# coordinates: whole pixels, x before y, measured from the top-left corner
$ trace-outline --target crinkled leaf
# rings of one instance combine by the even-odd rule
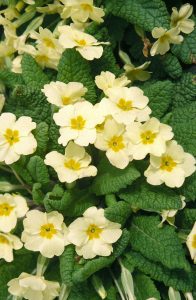
[[[159,300],[161,299],[160,294],[155,285],[153,281],[149,277],[145,275],[140,273],[141,274],[136,274],[134,277],[134,289],[136,297],[137,300],[145,300],[153,297]]]
[[[94,194],[93,196],[92,193],[85,190],[76,190],[78,189],[72,190],[74,191],[68,190],[64,191],[60,186],[56,185],[53,190],[52,192],[47,193],[44,199],[44,204],[47,211],[50,211],[57,210],[63,214],[63,215],[72,217],[74,216],[78,216],[82,215],[84,211],[88,208],[97,204],[97,200]]]
[[[115,204],[105,209],[104,213],[106,218],[113,222],[119,223],[123,225],[125,225],[124,224],[131,214],[131,206],[127,203],[123,201],[120,201]]]
[[[165,113],[169,107],[170,104],[173,96],[173,86],[174,86],[172,82],[168,80],[164,80],[166,81],[158,81],[154,83],[145,85],[142,88],[144,92],[144,93],[149,99],[149,106],[152,110],[152,112],[151,116],[158,117],[156,118],[161,118]]]
[[[177,290],[185,292],[191,291],[193,288],[193,274],[190,272],[186,272],[182,270],[178,270],[176,269],[172,270],[165,267],[162,264],[153,262],[149,260],[143,256],[139,253],[134,251],[128,251],[130,252],[126,254],[125,265],[128,266],[135,267],[145,274],[150,276],[153,279],[162,282],[167,286],[171,286]]]
[[[44,86],[43,85],[49,82],[49,80],[47,76],[42,70],[41,68],[34,59],[31,55],[25,54],[24,53],[22,60],[22,73],[23,79],[26,85],[32,87],[39,89],[40,89]]]
[[[190,34],[188,34],[184,35],[184,40],[181,44],[172,46],[172,53],[178,57],[183,63],[188,64],[192,64],[196,62],[196,25],[194,29]],[[196,22],[196,18],[193,18],[195,22]]]
[[[30,185],[33,185],[33,179],[30,173],[27,169],[26,167],[28,160],[28,158],[24,156],[22,156],[19,161],[15,162],[17,163],[12,164],[12,167],[13,169],[22,180],[26,183]]]
[[[0,80],[2,80],[5,85],[10,88],[12,88],[16,86],[17,85],[23,84],[23,78],[21,74],[14,73],[8,70],[1,70],[0,73]]]
[[[184,73],[182,77],[177,81],[175,85],[174,90],[175,91],[173,95],[172,104],[175,108],[182,107],[183,107],[192,103],[192,101],[195,101],[196,99],[196,76],[189,72],[185,73]]]
[[[162,64],[165,71],[170,77],[174,79],[179,78],[182,74],[182,67],[177,57],[173,55],[170,53],[166,53],[162,58]]]
[[[62,282],[66,284],[67,285],[72,285],[72,274],[74,269],[75,259],[75,249],[74,245],[69,245],[67,246],[66,246],[64,251],[62,255],[60,257],[60,271]]]
[[[196,102],[190,104],[183,107],[180,107],[173,110],[171,125],[172,126],[175,137],[179,144],[183,146],[184,150],[194,155],[196,155],[196,121],[195,123],[196,115]]]
[[[169,16],[164,2],[160,0],[154,0],[150,1],[142,0],[117,0],[119,1],[111,0],[105,0],[106,10],[110,13],[116,16],[121,17],[130,23],[135,24],[141,27],[145,30],[150,31],[155,27],[162,27],[169,28]]]
[[[42,185],[40,183],[36,183],[33,185],[32,192],[32,198],[35,204],[39,205],[43,203],[44,195],[44,193],[42,191]]]
[[[140,181],[135,183],[130,187],[121,193],[119,195],[120,198],[126,201],[130,204],[132,208],[137,209],[141,209],[149,211],[155,211],[160,212],[164,210],[180,209],[182,206],[181,200],[179,195],[174,192],[173,190],[163,186],[159,187],[160,186],[153,186],[148,184]]]
[[[196,199],[196,171],[194,174],[187,178],[184,185],[183,185],[181,189],[182,193],[186,198],[186,201],[195,201]]]
[[[31,157],[27,165],[27,169],[31,175],[35,182],[37,182],[43,184],[47,184],[49,181],[49,177],[48,170],[42,158],[38,156],[35,156]]]
[[[161,223],[157,217],[149,216],[139,216],[134,218],[130,230],[131,237],[130,242],[133,250],[138,251],[147,258],[153,261],[160,263],[166,267],[173,269],[177,268],[191,271],[190,270],[190,266],[188,262],[185,257],[185,253],[183,249],[180,241],[176,232],[174,228],[166,224],[162,229],[157,226]]]
[[[48,152],[51,151],[55,150],[63,154],[64,154],[64,147],[58,143],[58,139],[60,135],[59,132],[59,127],[55,124],[53,120],[51,120],[49,127],[49,137],[48,148]]]
[[[97,23],[93,23],[93,24],[88,27],[87,26],[86,32],[92,35],[98,40],[104,42],[110,42],[110,45],[103,45],[103,55],[97,60],[93,60],[91,64],[92,69],[93,73],[94,76],[99,74],[103,71],[109,71],[117,75],[118,75],[122,72],[121,71],[118,65],[115,57],[113,53],[112,44],[110,40],[110,35],[109,37],[107,28],[96,24]]]
[[[51,108],[49,103],[47,101],[45,96],[41,91],[40,89],[29,86],[21,85],[17,85],[13,90],[11,95],[7,100],[6,98],[5,109],[6,111],[14,113],[17,117],[24,116],[28,116],[32,117],[33,121],[37,122],[38,123],[42,121],[49,122],[51,112]]]
[[[91,284],[87,282],[84,282],[81,284],[74,285],[68,298],[68,300],[88,300],[86,299],[93,300],[100,300],[100,297],[99,297],[94,289]]]
[[[68,83],[72,81],[77,82],[81,82],[88,90],[86,94],[85,95],[85,99],[86,99],[90,102],[95,103],[96,101],[96,92],[94,80],[92,75],[90,66],[89,61],[85,60],[75,49],[67,49],[63,54],[60,60],[58,68],[58,73],[57,80],[67,83]]]
[[[93,259],[89,261],[82,267],[78,270],[76,270],[73,274],[73,282],[76,283],[83,282],[93,274],[98,271],[112,264],[123,252],[127,246],[128,245],[130,236],[128,231],[125,228],[121,237],[114,246],[114,249],[112,254],[108,257],[100,257]]]
[[[126,187],[127,186],[132,184],[134,180],[136,180],[140,175],[139,171],[134,167],[132,163],[131,163],[124,169],[123,170],[116,168],[109,163],[108,160],[105,159],[104,158],[98,166],[98,174],[94,180],[93,179],[92,187],[92,191],[97,195],[101,195],[113,193],[117,192],[121,189]]]
[[[41,155],[41,156],[45,154],[47,150],[47,146],[49,138],[48,133],[49,127],[47,123],[43,122],[42,122],[38,124],[35,130],[34,131],[34,135],[37,141],[37,145],[36,154]]]
[[[191,230],[194,225],[194,224],[196,220],[196,208],[185,208],[177,214],[176,218],[176,222],[177,226],[178,226],[183,229],[187,229]]]

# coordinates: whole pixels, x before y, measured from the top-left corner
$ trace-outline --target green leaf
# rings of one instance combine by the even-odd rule
[[[121,237],[114,246],[114,249],[112,254],[108,257],[100,257],[93,259],[89,261],[82,267],[78,270],[76,270],[73,274],[73,282],[76,283],[83,282],[93,274],[98,271],[112,264],[123,252],[127,246],[128,245],[130,236],[128,230],[124,229]]]
[[[145,95],[149,98],[149,106],[152,110],[152,116],[159,118],[161,118],[165,113],[168,109],[172,99],[173,95],[173,88],[174,86],[172,82],[168,80],[164,80],[166,81],[158,81],[154,83],[150,84],[148,81],[147,84],[142,87],[143,90]]]
[[[185,254],[177,234],[175,233],[175,229],[169,225],[165,225],[163,228],[159,228],[158,226],[160,222],[157,217],[145,216],[134,217],[130,231],[131,236],[130,240],[131,244],[133,250],[138,251],[147,258],[155,262],[161,263],[161,264],[170,269],[176,269],[174,268],[182,269],[190,271],[190,266],[188,262],[185,257]]]
[[[187,229],[191,230],[193,228],[196,218],[196,209],[194,208],[185,208],[177,214],[176,218],[176,222],[177,226],[178,226],[183,229]]]
[[[188,64],[192,64],[196,62],[196,46],[195,48],[196,42],[196,25],[194,29],[190,34],[188,34],[184,35],[184,40],[181,44],[177,45],[173,45],[171,49],[172,49],[172,53],[178,57],[183,63]],[[196,19],[194,16],[194,20],[196,23]]]
[[[8,294],[8,290],[7,283],[12,279],[17,277],[23,272],[27,272],[31,273],[34,269],[36,265],[36,257],[35,253],[23,249],[18,251],[15,254],[14,261],[10,263],[5,262],[1,261],[0,266],[0,299],[3,300],[7,300]]]
[[[183,107],[190,104],[194,101],[196,100],[196,76],[189,72],[185,73],[184,73],[180,79],[180,80],[177,81],[174,88],[174,91],[172,103],[173,107],[177,108],[179,107]]]
[[[119,197],[129,203],[133,209],[142,209],[147,211],[151,211],[160,212],[164,210],[180,209],[182,206],[181,199],[180,201],[180,196],[176,194],[173,190],[164,186],[158,187],[160,186],[154,186],[150,185],[145,182],[138,181],[126,190],[119,194]]]
[[[62,282],[66,284],[67,285],[72,285],[72,274],[74,269],[75,259],[75,248],[73,245],[69,245],[67,246],[66,246],[64,251],[62,255],[60,257],[60,271]]]
[[[65,151],[63,146],[58,143],[58,139],[60,135],[59,132],[59,127],[55,124],[53,120],[51,120],[51,122],[49,126],[49,137],[48,148],[48,152],[52,151],[54,150],[59,152],[63,154],[64,154]]]
[[[195,173],[186,179],[185,183],[182,187],[181,189],[182,193],[182,196],[183,194],[186,198],[186,201],[195,201],[196,199],[196,171]]]
[[[190,292],[193,288],[193,276],[191,272],[186,272],[182,270],[171,270],[163,266],[162,264],[153,262],[144,257],[139,253],[134,251],[128,251],[130,252],[126,254],[125,264],[126,266],[135,267],[139,270],[147,275],[148,275],[153,279],[162,282],[167,286],[171,286],[177,290],[185,292]]]
[[[65,216],[74,217],[82,215],[85,210],[90,207],[97,204],[97,200],[95,196],[90,192],[85,189],[86,190],[76,190],[78,189],[64,191],[60,186],[56,185],[53,190],[52,192],[47,193],[44,199],[44,204],[47,211],[49,212],[54,210],[58,210],[60,212]]]
[[[20,160],[13,164],[12,165],[13,170],[15,171],[20,178],[22,178],[22,180],[26,183],[30,185],[33,185],[33,179],[30,173],[27,169],[26,167],[28,159],[27,157],[23,156],[20,159]]]
[[[116,16],[121,17],[126,20],[126,21],[139,26],[143,28],[143,29],[147,31],[151,31],[155,27],[162,27],[169,28],[169,16],[164,2],[160,0],[154,0],[150,1],[142,0],[118,0],[117,2],[114,0],[106,0],[105,3],[106,7],[106,11]]]
[[[42,185],[40,183],[36,183],[33,185],[32,192],[32,197],[35,204],[39,205],[43,203],[44,196],[44,192],[43,194],[41,187],[42,189]]]
[[[5,111],[14,113],[17,117],[24,116],[28,116],[32,117],[33,121],[37,122],[38,123],[42,121],[48,122],[50,118],[51,113],[51,109],[50,105],[47,101],[45,95],[37,88],[33,88],[29,86],[21,85],[17,85],[12,92],[10,97],[6,100],[5,107]]]
[[[110,45],[103,45],[103,54],[100,59],[94,60],[93,60],[91,64],[93,73],[94,76],[99,74],[103,71],[109,71],[117,75],[118,75],[122,73],[118,65],[115,57],[113,53],[112,44],[113,46],[110,36],[109,36],[107,28],[102,26],[103,25],[97,25],[96,23],[92,23],[91,25],[87,27],[86,32],[92,35],[99,41],[106,42],[110,42]]]
[[[21,74],[14,73],[8,70],[1,70],[0,73],[0,80],[2,80],[5,85],[10,88],[12,88],[16,86],[17,85],[23,84],[23,79]]]
[[[111,165],[107,159],[103,159],[99,165],[98,166],[98,174],[93,181],[92,186],[92,191],[97,195],[101,195],[114,193],[127,186],[132,184],[134,180],[141,176],[140,175],[139,170],[138,172],[131,162],[126,168],[122,170],[115,167]]]
[[[48,170],[42,158],[38,156],[35,156],[31,157],[27,165],[27,169],[31,175],[35,182],[37,182],[43,184],[47,184],[49,181],[49,177]]]
[[[37,126],[35,130],[34,131],[34,135],[37,141],[37,145],[36,154],[41,156],[45,154],[47,150],[47,146],[49,138],[48,134],[49,128],[48,124],[44,122],[40,122],[42,123],[37,124]]]
[[[153,281],[149,277],[145,275],[140,273],[141,274],[136,274],[134,277],[134,289],[136,297],[137,300],[145,300],[153,297],[159,300],[161,299],[160,294],[157,289]]]
[[[123,225],[124,225],[126,221],[129,217],[131,214],[131,209],[130,205],[123,201],[120,201],[115,204],[105,209],[104,213],[106,218],[113,222],[119,223]]]
[[[89,62],[82,57],[75,49],[67,49],[63,54],[60,60],[58,68],[58,73],[57,80],[67,83],[72,82],[70,81],[77,82],[81,82],[88,90],[86,94],[85,95],[85,99],[92,103],[96,103],[96,92],[94,80],[91,74],[91,71]]]
[[[176,56],[175,56],[170,53],[166,53],[163,57],[162,55],[162,62],[163,68],[168,75],[172,78],[174,79],[179,78],[182,74],[182,67],[179,61]]]
[[[173,110],[171,125],[172,126],[175,137],[179,144],[183,146],[184,150],[194,155],[196,155],[196,124],[195,120],[196,112],[196,102],[195,102],[186,106],[177,108]]]
[[[75,285],[72,289],[70,294],[68,298],[68,300],[88,300],[86,299],[93,300],[100,300],[100,298],[97,294],[93,287],[91,286],[93,285],[87,282],[83,282],[85,283]]]
[[[33,57],[27,54],[24,54],[22,60],[22,74],[24,81],[26,85],[34,88],[41,89],[45,84],[49,82],[49,80],[47,76],[42,70],[41,68],[34,59]]]

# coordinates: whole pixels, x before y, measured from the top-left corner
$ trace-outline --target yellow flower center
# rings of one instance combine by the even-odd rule
[[[47,38],[44,38],[43,41],[46,46],[47,47],[55,49],[53,48],[55,48],[55,44],[54,43],[51,39]]]
[[[103,230],[94,224],[93,224],[89,225],[89,226],[86,232],[89,238],[89,240],[96,239],[100,238],[100,235]]]
[[[81,8],[84,10],[91,12],[93,11],[93,9],[91,5],[89,4],[81,4]]]
[[[0,244],[9,244],[9,240],[2,235],[0,235]]]
[[[193,235],[192,246],[195,250],[196,248],[196,234]]]
[[[36,61],[39,63],[43,62],[47,63],[49,60],[49,58],[45,55],[37,55],[36,57]]]
[[[0,216],[9,216],[14,208],[14,206],[12,206],[7,203],[4,203],[0,204]]]
[[[96,125],[96,128],[97,132],[102,132],[104,129],[104,124],[105,126],[104,122],[101,124]]]
[[[47,223],[49,224],[45,224],[41,226],[40,232],[40,236],[44,238],[51,239],[57,232],[57,231],[52,223]]]
[[[71,160],[66,161],[64,164],[65,167],[73,170],[79,170],[81,166],[81,164],[73,159],[69,159]]]
[[[61,97],[62,102],[64,105],[68,105],[71,101],[70,97],[62,96],[62,99]]]
[[[111,140],[108,143],[109,148],[110,148],[115,152],[117,152],[126,147],[125,146],[125,145],[123,141],[123,137],[121,136],[113,136]]]
[[[75,40],[75,41],[78,45],[84,47],[82,46],[86,46],[87,43],[85,43],[87,42],[83,39],[79,40]]]
[[[151,144],[153,143],[155,139],[157,134],[152,132],[148,130],[149,131],[146,131],[142,133],[141,133],[140,137],[141,135],[142,143],[145,144]]]
[[[122,98],[120,99],[119,100],[117,104],[117,106],[121,109],[125,111],[129,111],[133,109],[132,102],[133,101],[126,101],[126,100]]]
[[[176,161],[175,163],[173,159],[171,158],[173,157],[168,156],[163,156],[162,159],[160,168],[163,170],[170,172],[173,170],[176,165]]]
[[[71,119],[71,127],[72,129],[81,130],[84,128],[86,121],[87,120],[84,120],[82,116],[78,116],[75,118]]]
[[[9,128],[7,128],[5,133],[4,136],[9,144],[12,145],[15,143],[19,142],[20,138],[19,140],[19,131],[17,130],[13,130]]]

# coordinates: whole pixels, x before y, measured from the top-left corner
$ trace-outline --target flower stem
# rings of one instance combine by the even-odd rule
[[[32,191],[30,189],[23,181],[19,176],[15,170],[11,167],[10,167],[12,171],[16,178],[25,189],[32,195]]]
[[[38,257],[37,264],[37,268],[36,275],[41,276],[43,275],[47,268],[49,261],[49,259],[45,257],[40,254]]]
[[[67,300],[71,291],[71,289],[68,285],[67,287],[64,283],[61,285],[60,295],[59,296],[59,300]]]
[[[118,282],[113,273],[111,270],[112,269],[109,269],[110,273],[115,284],[120,295],[121,299],[122,300],[126,300],[122,291],[118,283]]]
[[[69,190],[74,188],[76,184],[76,181],[75,181],[71,183],[65,183],[66,188]]]

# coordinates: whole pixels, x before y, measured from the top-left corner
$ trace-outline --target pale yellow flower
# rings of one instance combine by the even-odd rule
[[[153,185],[159,185],[163,183],[172,188],[177,187],[181,187],[185,180],[185,178],[189,176],[194,173],[196,169],[195,164],[196,163],[195,159],[191,154],[184,152],[183,148],[179,145],[178,145],[176,141],[172,140],[172,141],[167,142],[167,147],[165,152],[162,156],[158,156],[150,155],[150,165],[144,174],[147,178],[147,182]]]
[[[39,32],[33,31],[30,34],[30,38],[35,39],[37,45],[41,45],[49,50],[56,51],[61,54],[63,52],[63,48],[62,47],[59,43],[58,39],[55,37],[54,33],[52,33],[49,29],[45,28],[39,27]]]
[[[180,7],[179,12],[176,7],[174,7],[172,8],[171,21],[171,27],[176,27],[182,32],[186,34],[187,34],[191,33],[194,29],[195,23],[193,20],[189,19],[193,12],[193,6],[188,3],[186,3]]]
[[[191,257],[195,264],[196,262],[196,222],[195,222],[193,227],[190,233],[187,238],[187,242],[186,243],[190,253]]]
[[[63,83],[65,82],[55,81],[57,82],[50,82],[49,84],[45,84],[42,90],[42,91],[45,95],[47,97],[47,101],[59,107],[61,107],[65,106],[69,104],[73,104],[77,102],[80,102],[85,100],[83,97],[87,91],[87,88],[84,87],[82,83],[76,82],[70,82],[67,84]]]
[[[149,79],[151,75],[151,72],[145,70],[149,67],[149,66],[151,62],[148,61],[137,67],[133,65],[128,55],[124,51],[120,50],[119,53],[119,55],[122,60],[125,64],[123,67],[125,71],[126,76],[133,82],[134,80],[145,81]]]
[[[83,217],[78,218],[70,224],[68,228],[69,230],[68,236],[68,240],[76,246],[76,253],[81,256],[82,256],[86,259],[91,259],[98,255],[101,256],[109,256],[113,251],[112,244],[118,240],[122,234],[121,225],[117,223],[112,222],[108,220],[104,217],[104,209],[98,209],[95,207],[90,207],[84,212]]]
[[[180,44],[183,40],[183,36],[179,35],[180,31],[177,27],[168,30],[162,27],[155,27],[152,31],[152,35],[157,41],[153,44],[151,49],[150,52],[151,56],[158,54],[162,55],[169,51],[170,47],[170,44]]]
[[[17,250],[22,248],[23,244],[22,243],[18,237],[12,234],[8,233],[1,233],[0,231],[0,258],[4,259],[5,261],[9,262],[13,261],[14,257],[13,254],[13,250]]]
[[[31,121],[33,120],[29,117],[25,116],[20,117],[17,121],[15,115],[11,113],[3,113],[0,117],[0,162],[4,162],[7,164],[11,164],[15,162],[19,159],[21,155],[29,155],[35,152],[37,145],[36,140],[31,132],[32,130],[36,128],[36,123]]]
[[[47,154],[44,161],[46,165],[52,166],[57,173],[57,174],[60,181],[69,183],[73,182],[78,179],[86,177],[95,176],[96,176],[97,172],[97,170],[95,166],[90,165],[91,161],[91,157],[85,150],[85,148],[75,144],[74,142],[70,141],[65,150],[65,154],[64,155],[56,151],[53,151]]]
[[[0,231],[3,232],[7,233],[14,229],[17,223],[17,219],[23,217],[24,217],[28,210],[26,199],[20,195],[14,194],[4,193],[6,194],[0,194]]]
[[[131,81],[124,75],[121,76],[116,78],[116,76],[112,73],[108,71],[102,71],[101,74],[96,76],[95,78],[95,82],[98,88],[102,90],[107,95],[108,95],[108,91],[113,88],[119,87],[123,87],[128,85]]]
[[[99,23],[103,22],[102,18],[105,14],[102,8],[95,7],[93,4],[93,0],[61,0],[64,4],[65,5],[63,10],[60,16],[64,19],[71,17],[71,19],[75,22],[85,22],[89,19],[90,19]]]
[[[108,159],[112,165],[118,168],[123,169],[127,166],[132,159],[132,155],[131,155],[129,147],[129,143],[130,141],[126,132],[126,127],[122,124],[117,123],[114,119],[109,118],[108,117],[103,125],[103,129],[101,129],[94,144],[96,148],[97,148],[103,151],[106,151],[106,155]]]
[[[49,213],[45,213],[37,210],[32,210],[27,213],[26,217],[23,222],[24,228],[21,239],[24,243],[24,247],[29,250],[34,251],[39,251],[42,255],[46,257],[51,258],[55,256],[59,256],[63,253],[65,246],[69,244],[67,240],[67,228],[63,221],[63,215],[55,211]]]
[[[39,299],[40,300],[52,300],[59,296],[60,288],[60,286],[58,282],[48,281],[42,276],[34,275],[22,272],[19,277],[13,279],[8,282],[8,290],[10,294],[20,298],[31,300]]]
[[[92,35],[85,33],[70,26],[64,25],[66,26],[59,26],[58,30],[60,34],[59,39],[60,44],[62,45],[64,49],[74,48],[80,53],[82,57],[88,60],[91,60],[96,59],[101,57],[103,53],[103,48],[100,44],[109,44],[106,42],[100,42],[95,39]]]

